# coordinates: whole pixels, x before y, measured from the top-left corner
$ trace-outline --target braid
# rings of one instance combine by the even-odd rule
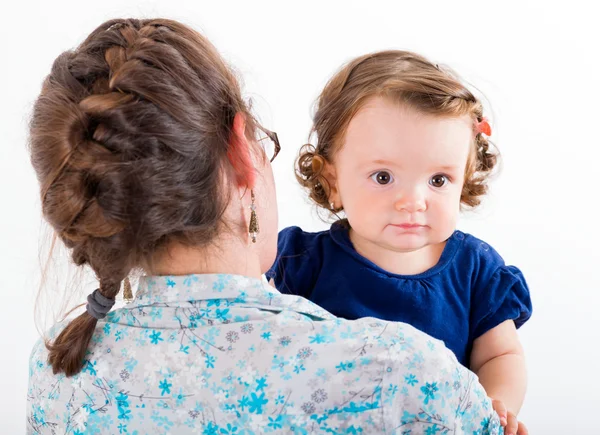
[[[70,251],[74,263],[80,266],[89,265],[100,281],[99,292],[106,300],[114,299],[131,269],[151,264],[157,254],[174,242],[195,246],[207,245],[221,229],[229,192],[222,182],[223,171],[233,171],[227,159],[234,114],[245,114],[248,136],[253,136],[256,123],[241,95],[239,83],[211,44],[199,34],[172,20],[109,20],[94,30],[76,50],[65,52],[57,58],[36,102],[30,126],[31,160],[39,180],[43,214]],[[80,372],[97,320],[86,312],[69,323],[52,343],[48,342],[49,359],[55,373],[62,372],[69,376]]]
[[[84,44],[77,53],[64,54],[56,60],[51,77],[62,84],[66,93],[55,95],[61,99],[58,112],[49,119],[44,120],[47,126],[60,127],[60,136],[63,140],[57,140],[58,154],[62,160],[42,191],[42,204],[47,217],[67,246],[72,248],[72,259],[78,267],[88,263],[95,272],[100,284],[99,291],[105,298],[114,300],[120,289],[121,282],[129,272],[131,263],[127,259],[132,237],[125,232],[128,212],[126,202],[114,201],[114,188],[120,185],[127,195],[127,183],[123,183],[122,168],[128,164],[117,144],[123,143],[123,136],[111,132],[120,125],[110,120],[118,117],[122,109],[136,100],[134,95],[125,93],[111,84],[127,61],[127,49],[120,45],[112,45],[104,51],[104,63],[95,54],[97,44]],[[90,340],[98,320],[85,312],[71,322],[52,343],[46,343],[54,373],[62,371],[69,377],[81,370]],[[114,25],[112,35],[119,34],[130,47],[136,41],[137,31],[130,25]],[[104,190],[112,190],[110,207],[102,194]],[[50,95],[53,84],[49,79],[45,86],[45,92]],[[116,177],[120,180],[105,187],[106,181]],[[122,259],[116,263],[106,262],[106,258]],[[48,213],[58,207],[62,208],[61,213]],[[39,127],[33,122],[32,131]]]

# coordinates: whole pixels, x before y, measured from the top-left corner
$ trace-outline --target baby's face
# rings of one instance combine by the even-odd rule
[[[457,118],[437,117],[422,114],[380,97],[371,99],[350,122],[341,148],[333,158],[334,184],[333,195],[337,206],[343,206],[356,237],[396,252],[412,252],[426,246],[444,242],[455,230],[460,207],[460,200],[468,157],[472,147],[473,133],[471,120],[466,116]]]

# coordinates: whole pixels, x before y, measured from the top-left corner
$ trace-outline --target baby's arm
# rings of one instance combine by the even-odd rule
[[[515,325],[512,320],[507,320],[484,334],[474,341],[471,357],[471,368],[478,376],[489,397],[502,402],[508,411],[516,416],[520,410],[524,399],[527,383],[526,367],[523,348],[519,340]],[[512,433],[516,435],[516,430]]]

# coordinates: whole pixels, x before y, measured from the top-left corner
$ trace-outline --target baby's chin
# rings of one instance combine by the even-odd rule
[[[438,237],[433,238],[426,234],[419,234],[409,233],[407,234],[400,234],[386,235],[380,239],[378,245],[389,250],[400,253],[409,253],[418,251],[431,246],[438,245],[446,240]]]

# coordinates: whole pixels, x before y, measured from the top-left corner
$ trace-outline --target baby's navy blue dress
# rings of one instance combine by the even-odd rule
[[[473,341],[484,333],[507,320],[514,319],[517,329],[531,317],[532,306],[528,287],[520,270],[513,266],[506,266],[502,258],[492,247],[471,235],[457,231],[449,238],[438,264],[427,271],[417,275],[398,275],[387,272],[356,252],[350,240],[348,230],[342,223],[334,223],[328,232],[308,233],[297,227],[286,228],[279,233],[277,259],[266,275],[268,279],[273,278],[279,292],[303,296],[337,316],[349,319],[369,317],[408,323],[434,337],[444,341],[463,365],[468,367]]]

